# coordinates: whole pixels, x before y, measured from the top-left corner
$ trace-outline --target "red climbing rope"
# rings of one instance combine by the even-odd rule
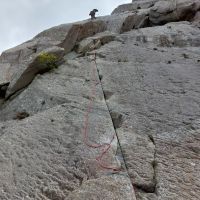
[[[108,152],[111,147],[112,143],[113,142],[115,138],[115,134],[113,134],[113,136],[109,143],[105,143],[101,144],[97,143],[93,143],[90,141],[89,140],[88,132],[89,124],[89,116],[92,112],[93,107],[94,105],[94,101],[96,94],[96,86],[99,82],[97,81],[96,74],[97,68],[96,57],[96,53],[94,53],[94,57],[92,60],[94,63],[94,65],[92,69],[92,72],[91,79],[93,83],[94,81],[91,92],[90,101],[87,107],[84,120],[83,132],[84,144],[90,148],[99,149],[101,150],[100,153],[95,159],[101,168],[116,171],[120,171],[120,168],[118,167],[110,166],[102,161],[104,157]]]

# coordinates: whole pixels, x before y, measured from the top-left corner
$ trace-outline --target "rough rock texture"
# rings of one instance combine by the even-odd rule
[[[156,0],[139,0],[127,5],[120,6],[109,16],[104,16],[92,21],[88,20],[71,24],[64,24],[44,31],[28,42],[6,51],[0,57],[0,199],[5,200],[152,200],[198,200],[200,195],[200,80],[200,53],[199,2],[195,0],[160,1]],[[58,59],[55,63],[55,55]]]
[[[179,199],[180,197],[183,199],[198,199],[200,194],[200,182],[199,184],[200,176],[200,140],[200,124],[198,120],[193,126],[192,124],[192,130],[183,129],[179,129],[174,132],[168,133],[163,133],[155,136],[154,139],[156,147],[156,172],[157,186],[156,188],[158,196],[162,199]]]
[[[151,27],[138,30],[133,33],[132,36],[134,39],[134,41],[140,42],[144,44],[146,43],[159,46],[160,47],[199,47],[200,43],[199,32],[199,30],[189,22],[183,22],[169,23],[164,26],[160,26],[156,28],[157,29]],[[183,52],[184,54],[184,49]]]
[[[1,63],[0,66],[0,71],[1,69],[0,73],[1,71],[0,76],[0,86],[2,86],[8,83],[9,83],[10,79],[9,78],[8,72],[9,73],[10,64],[8,63]]]
[[[51,84],[55,89],[47,87],[44,91],[51,96],[54,103],[52,110],[46,107],[46,111],[25,119],[24,121],[6,122],[1,124],[1,157],[2,163],[0,172],[1,180],[0,184],[2,192],[1,199],[20,199],[23,197],[29,199],[64,199],[69,193],[83,184],[83,182],[90,178],[96,178],[105,173],[95,162],[95,157],[100,154],[99,150],[92,149],[85,146],[82,133],[85,113],[87,109],[88,99],[91,83],[85,81],[90,71],[90,65],[86,70],[85,65],[80,66],[82,70],[72,65],[64,65],[59,68],[60,72],[46,74],[39,82],[41,88],[41,85],[45,86],[45,82],[49,84],[54,80],[54,85]],[[95,103],[93,109],[99,111],[92,114],[90,121],[90,140],[95,143],[100,143],[109,142],[113,136],[114,130],[110,116],[104,101],[101,87],[98,86]],[[45,103],[40,101],[40,97],[44,99],[48,105],[48,99],[45,93],[35,93],[38,103],[31,102],[36,107],[31,107],[30,102],[25,100],[24,105],[28,107],[25,111],[29,113],[31,109],[37,113],[38,107],[42,107]],[[106,156],[106,159],[109,165],[117,166],[119,165],[115,158],[115,154],[117,147],[116,137],[112,144],[112,148]],[[60,103],[52,98],[60,95],[63,99],[60,106],[55,105]],[[126,178],[124,180],[129,187],[127,190],[132,194],[130,181]],[[38,88],[34,87],[29,89],[36,92]],[[28,92],[29,96],[35,94]],[[122,183],[121,189],[125,190]],[[57,92],[57,95],[50,92]],[[65,87],[69,85],[69,90]],[[25,89],[23,93],[27,93]],[[35,82],[39,81],[36,78]],[[59,89],[58,87],[64,87]],[[82,91],[82,94],[78,91]]]
[[[168,0],[170,1],[158,1],[150,10],[150,15],[149,13],[150,21],[154,24],[163,24],[168,22],[186,20],[190,20],[195,15],[196,11],[200,9],[200,2],[197,0],[178,0],[174,1]]]
[[[72,192],[67,199],[72,200],[80,200],[84,199],[91,200],[105,199],[114,200],[121,200],[119,199],[128,200],[135,200],[133,191],[131,187],[130,186],[130,182],[126,180],[128,179],[122,175],[120,176],[108,177],[104,177],[100,179],[92,180],[89,181],[85,184],[79,189]]]
[[[21,89],[25,87],[34,79],[37,74],[42,73],[43,73],[50,70],[54,67],[58,66],[58,64],[62,62],[64,54],[64,49],[59,47],[51,47],[46,49],[41,53],[37,54],[30,58],[27,62],[21,63],[17,66],[15,64],[15,71],[13,74],[13,76],[8,88],[6,95],[6,97],[8,97]]]
[[[14,94],[14,93],[28,85],[33,79],[40,71],[40,69],[36,70],[37,66],[33,68],[34,59],[43,52],[46,52],[48,48],[54,51],[57,48],[57,51],[60,52],[58,57],[62,56],[62,52],[61,48],[64,48],[65,54],[71,51],[75,48],[77,43],[86,38],[107,30],[116,33],[121,33],[130,30],[135,27],[144,27],[147,19],[146,16],[146,12],[142,12],[138,14],[133,14],[131,13],[112,16],[108,16],[102,17],[93,21],[87,20],[73,24],[62,25],[48,29],[39,34],[33,39],[23,44],[2,53],[0,60],[2,66],[0,70],[3,78],[0,83],[0,85],[9,83],[9,87],[6,93],[6,98]],[[27,73],[27,69],[30,76],[24,81],[23,75]],[[61,47],[60,50],[58,48]],[[104,41],[101,42],[104,43]]]
[[[162,27],[153,27],[129,32],[121,35],[120,38],[123,42],[112,42],[97,51],[97,55],[101,55],[98,61],[99,72],[102,77],[102,86],[107,95],[107,103],[111,112],[121,113],[122,117],[120,128],[116,129],[129,174],[133,183],[138,190],[137,199],[155,199],[156,193],[158,199],[198,199],[196,195],[199,195],[199,181],[194,177],[199,176],[193,171],[189,176],[184,170],[184,165],[179,164],[180,170],[188,178],[185,182],[182,175],[174,178],[170,177],[175,173],[175,170],[163,171],[157,171],[156,163],[160,161],[157,157],[157,148],[162,148],[162,144],[158,145],[151,136],[167,132],[166,134],[173,134],[173,131],[181,127],[192,128],[192,123],[199,118],[200,108],[199,81],[200,71],[198,58],[199,56],[199,41],[200,31],[188,23],[172,23]],[[180,27],[183,37],[179,37],[180,41],[177,45],[163,42],[162,44],[153,38],[164,38],[171,38]],[[182,185],[177,186],[183,193],[183,188],[194,184],[195,192],[181,195],[177,190],[172,194],[171,182],[175,181],[177,185],[180,180]],[[168,182],[166,181],[162,187],[168,188],[159,190],[159,180],[166,175],[169,178]],[[191,45],[189,37],[193,37]],[[169,25],[169,32],[165,31]],[[195,138],[196,142],[200,144],[198,139]],[[175,166],[177,161],[175,156]]]
[[[114,40],[115,38],[115,34],[111,32],[107,31],[101,33],[94,35],[96,36],[90,37],[89,37],[83,40],[78,44],[77,43],[76,52],[79,53],[83,53],[83,54],[90,51],[100,48],[101,46],[107,44],[105,43],[109,43],[109,42]]]
[[[198,11],[195,15],[192,21],[194,25],[195,24],[199,29],[200,27],[200,11]]]
[[[113,10],[112,14],[117,14],[129,11],[137,11],[141,9],[147,9],[153,6],[154,6],[154,4],[159,0],[136,0],[138,1],[134,1],[133,3],[124,4],[120,5],[115,9]]]

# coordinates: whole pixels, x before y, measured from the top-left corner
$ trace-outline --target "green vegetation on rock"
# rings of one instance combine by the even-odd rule
[[[51,53],[42,52],[38,57],[38,60],[41,65],[46,65],[50,68],[52,69],[57,67],[57,66],[56,62],[57,63],[59,58],[55,55]]]

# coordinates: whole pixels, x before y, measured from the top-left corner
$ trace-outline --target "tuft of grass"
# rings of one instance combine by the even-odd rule
[[[56,55],[49,53],[42,52],[38,57],[38,62],[42,65],[46,65],[51,69],[53,69],[57,67],[58,57]]]

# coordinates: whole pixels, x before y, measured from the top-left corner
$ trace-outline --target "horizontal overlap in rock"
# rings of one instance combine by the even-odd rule
[[[36,54],[33,58],[29,58],[29,62],[21,63],[17,65],[15,65],[15,71],[12,76],[8,89],[6,93],[6,97],[8,97],[21,89],[22,89],[28,85],[34,78],[37,74],[47,71],[51,70],[52,68],[57,66],[62,61],[64,54],[64,49],[62,48],[56,47],[52,47],[46,49],[41,53]]]

